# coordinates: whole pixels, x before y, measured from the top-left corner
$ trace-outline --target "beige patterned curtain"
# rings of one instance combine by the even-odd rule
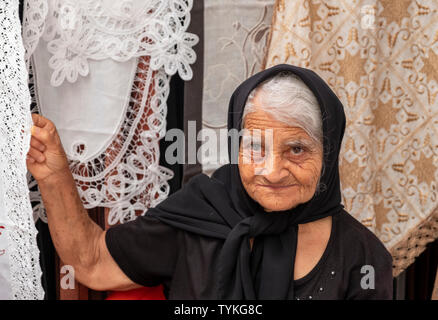
[[[394,258],[394,277],[404,270],[424,250],[425,245],[438,237],[438,44],[438,0],[374,0],[370,1],[350,0],[276,0],[268,50],[265,60],[265,68],[280,63],[288,63],[313,69],[326,80],[344,104],[347,118],[347,126],[340,163],[343,203],[348,211],[377,235],[392,253]]]

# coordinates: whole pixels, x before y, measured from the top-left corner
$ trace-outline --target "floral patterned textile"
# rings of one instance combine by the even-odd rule
[[[288,1],[278,0],[276,4],[268,53],[266,59],[266,67],[285,62],[313,69],[326,80],[344,104],[347,117],[347,127],[340,161],[343,201],[347,210],[361,222],[375,232],[394,256],[394,276],[404,270],[423,249],[427,243],[438,237],[438,98],[438,2],[430,0],[385,0],[353,1],[310,0]]]

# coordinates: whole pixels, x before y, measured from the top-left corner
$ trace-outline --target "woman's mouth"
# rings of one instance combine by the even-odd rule
[[[257,186],[270,189],[279,191],[282,190],[287,189],[292,187],[297,186],[297,184],[285,185],[271,185],[257,184]]]

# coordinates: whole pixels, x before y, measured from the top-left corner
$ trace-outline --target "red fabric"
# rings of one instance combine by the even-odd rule
[[[127,291],[123,291],[111,292],[108,296],[106,300],[166,300],[165,295],[164,297],[163,289],[162,285],[154,287],[145,287],[137,289]]]

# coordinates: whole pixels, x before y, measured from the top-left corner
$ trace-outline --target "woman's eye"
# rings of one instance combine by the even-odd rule
[[[258,152],[262,150],[262,148],[260,144],[254,144],[254,142],[251,146],[252,151]]]
[[[304,150],[301,146],[295,146],[291,147],[291,152],[293,155],[297,155],[301,154]]]

